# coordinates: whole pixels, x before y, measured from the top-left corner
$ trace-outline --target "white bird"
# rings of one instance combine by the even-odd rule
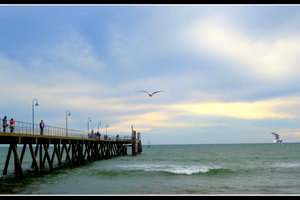
[[[139,92],[144,92],[148,94],[149,96],[150,97],[151,97],[155,94],[160,92],[164,92],[162,91],[157,91],[150,93],[147,91],[141,91]]]
[[[279,134],[274,133],[276,132],[272,132],[270,133],[274,135],[276,140],[274,140],[274,142],[282,144],[283,140],[281,138],[280,140]]]

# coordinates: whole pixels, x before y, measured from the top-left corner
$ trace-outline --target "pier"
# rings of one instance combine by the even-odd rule
[[[128,155],[127,148],[131,147],[131,152],[132,156],[139,155],[142,151],[141,134],[137,132],[131,126],[131,135],[121,137],[117,136],[98,135],[94,134],[92,135],[84,131],[73,130],[69,129],[50,126],[46,126],[41,134],[38,124],[34,124],[25,122],[15,121],[13,133],[8,126],[4,133],[2,121],[1,119],[0,124],[0,144],[5,144],[9,145],[5,161],[5,165],[3,171],[3,175],[7,175],[11,160],[13,160],[14,174],[23,177],[24,173],[22,165],[25,158],[30,158],[31,165],[30,168],[38,174],[44,169],[55,170],[53,169],[71,168],[78,167],[93,161],[115,157]],[[30,156],[25,157],[25,153],[30,154]]]

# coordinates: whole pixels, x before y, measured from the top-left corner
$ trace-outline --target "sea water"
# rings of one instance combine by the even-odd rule
[[[130,155],[115,157],[110,159],[91,162],[81,167],[49,171],[40,175],[35,175],[30,168],[31,160],[29,155],[23,162],[25,178],[21,179],[12,175],[14,171],[10,171],[8,175],[0,175],[0,194],[40,194],[55,195],[59,194],[68,195],[111,195],[134,194],[148,195],[155,194],[161,195],[176,194],[191,195],[256,194],[300,194],[300,143],[287,143],[282,145],[276,144],[211,144],[189,145],[161,145],[143,146],[142,154],[134,157]],[[7,148],[0,147],[0,170],[3,170],[7,152]],[[9,164],[13,166],[13,161]]]

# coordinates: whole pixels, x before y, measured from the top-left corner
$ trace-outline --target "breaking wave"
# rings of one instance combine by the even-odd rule
[[[119,166],[124,170],[132,170],[136,171],[153,172],[164,172],[172,174],[181,175],[186,175],[205,174],[215,174],[232,171],[230,170],[219,167],[202,166],[192,165],[179,165],[173,164],[175,165],[167,164],[135,164],[137,165]]]
[[[299,168],[300,167],[300,163],[275,163],[274,165],[275,167],[286,168]]]

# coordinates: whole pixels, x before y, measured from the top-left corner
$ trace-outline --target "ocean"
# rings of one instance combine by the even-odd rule
[[[0,148],[0,195],[33,195],[151,195],[244,195],[300,195],[300,143],[286,143],[282,145],[271,143],[269,144],[210,144],[188,145],[144,145],[142,154],[134,157],[130,155],[117,157],[105,160],[94,161],[80,167],[69,169],[59,169],[47,172],[41,175],[34,175],[30,169],[30,159],[25,159],[24,169],[27,161],[28,168],[24,179],[15,178],[11,170],[7,176],[2,176],[7,150],[4,146]]]

